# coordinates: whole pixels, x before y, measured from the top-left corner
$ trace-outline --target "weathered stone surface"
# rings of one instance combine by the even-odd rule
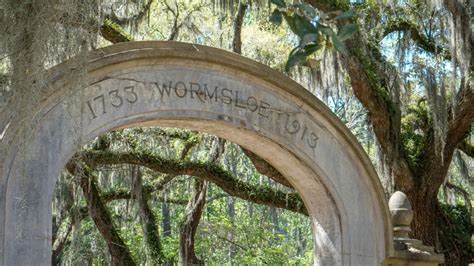
[[[407,210],[412,210],[412,208],[407,196],[403,192],[399,191],[397,191],[393,193],[389,200],[389,209],[392,210],[396,210],[400,209]]]
[[[394,242],[394,253],[393,257],[389,258],[384,261],[384,265],[411,266],[421,266],[438,265],[444,262],[444,256],[435,252],[433,247],[423,245],[422,241],[410,238],[409,234],[411,231],[411,223],[413,219],[413,212],[407,196],[402,191],[397,191],[389,198],[389,207],[392,218]]]
[[[388,207],[381,186],[370,162],[360,146],[346,127],[318,100],[303,88],[283,75],[262,65],[234,54],[216,49],[184,43],[140,42],[117,45],[98,51],[88,65],[89,72],[82,86],[71,88],[74,83],[73,72],[61,65],[52,70],[52,82],[44,93],[44,104],[37,113],[36,125],[29,139],[9,137],[22,148],[9,150],[0,161],[6,162],[0,166],[2,173],[0,196],[0,248],[3,265],[50,265],[51,235],[51,201],[55,181],[67,161],[80,146],[95,137],[114,128],[153,125],[189,128],[215,134],[239,144],[268,161],[287,178],[302,196],[312,220],[315,243],[316,265],[379,265],[387,257],[393,255],[392,229]]]
[[[410,203],[407,196],[401,191],[397,191],[389,198],[389,207],[391,214],[392,218],[392,222],[394,229],[394,236],[395,240],[400,239],[409,239],[408,234],[412,231],[410,226],[413,219],[413,211]]]

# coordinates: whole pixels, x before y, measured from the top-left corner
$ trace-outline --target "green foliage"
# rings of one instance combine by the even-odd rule
[[[282,18],[282,13],[277,9],[275,9],[272,13],[272,14],[269,19],[269,21],[278,26],[281,25],[283,17]]]
[[[358,29],[355,24],[345,24],[340,27],[336,35],[334,31],[329,25],[337,25],[336,21],[351,18],[354,14],[353,10],[348,10],[339,14],[338,16],[325,22],[318,18],[316,10],[310,4],[297,4],[287,5],[282,1],[272,1],[277,7],[273,12],[269,19],[273,24],[280,25],[283,17],[293,33],[297,35],[299,39],[299,44],[290,53],[285,67],[285,71],[289,71],[291,67],[298,65],[304,64],[310,56],[325,46],[329,47],[332,46],[339,52],[344,55],[349,54],[345,46],[344,41],[348,40]]]
[[[285,67],[285,71],[289,71],[291,67],[305,61],[307,57],[313,53],[323,47],[319,44],[309,44],[304,46],[304,48],[297,47],[292,50],[288,58],[287,63]]]
[[[350,18],[354,16],[354,10],[350,9],[352,10],[348,10],[344,12],[343,12],[335,17],[335,20],[340,20]]]
[[[404,149],[408,157],[408,162],[411,168],[416,170],[421,168],[426,142],[427,132],[425,132],[429,118],[428,104],[425,99],[420,99],[418,102],[407,107],[406,114],[402,117],[401,134]]]
[[[226,265],[230,263],[229,255],[232,257],[231,261],[236,265],[293,265],[297,264],[308,265],[312,264],[312,244],[310,236],[309,220],[300,215],[295,217],[286,211],[278,211],[279,226],[285,232],[282,233],[276,230],[275,225],[269,218],[268,208],[253,204],[237,199],[233,199],[234,217],[228,217],[229,201],[226,199],[221,201],[214,201],[207,206],[213,209],[212,215],[206,214],[201,221],[196,238],[198,242],[197,251],[201,254],[206,254],[206,262],[215,265]],[[310,240],[302,244],[297,235],[292,233],[297,230],[301,231],[301,238]],[[250,208],[254,211],[249,212]]]
[[[161,240],[163,247],[163,255],[166,260],[173,259],[178,257],[179,245],[179,240],[176,236],[174,237],[166,236],[161,238]]]
[[[107,259],[106,246],[105,242],[100,235],[91,219],[87,218],[81,222],[79,227],[76,229],[75,236],[66,247],[69,252],[63,252],[57,262],[58,264],[73,265],[88,265],[92,264],[97,265],[106,265]]]
[[[135,223],[131,220],[127,221],[122,221],[124,220],[122,215],[118,215],[117,210],[117,204],[113,204],[115,205],[115,210],[109,209],[111,211],[115,214],[115,221],[121,221],[120,234],[126,245],[128,247],[133,258],[134,258],[136,262],[138,258],[146,257],[146,246],[144,245],[144,241],[142,231],[139,223]]]
[[[464,205],[441,205],[441,211],[444,212],[445,218],[440,223],[440,239],[446,261],[453,263],[457,261],[458,265],[468,265],[474,257],[474,252],[473,245],[471,241],[471,237],[474,228],[471,222],[471,214]]]
[[[344,41],[350,38],[357,30],[357,26],[354,24],[344,24],[339,30],[337,34],[337,38],[341,41]]]
[[[286,5],[284,1],[285,0],[271,0],[271,2],[279,7],[283,8],[287,6]]]

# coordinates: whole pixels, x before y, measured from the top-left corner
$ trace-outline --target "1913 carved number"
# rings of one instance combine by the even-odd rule
[[[125,101],[131,104],[137,102],[138,96],[134,90],[134,86],[126,86],[122,90],[116,89],[109,91],[107,95],[101,94],[92,99],[87,101],[86,103],[92,115],[92,119],[97,118],[96,110],[94,110],[93,106],[97,102],[101,108],[102,114],[107,114],[106,96],[108,100],[109,98],[110,105],[115,108],[119,108],[123,105]]]

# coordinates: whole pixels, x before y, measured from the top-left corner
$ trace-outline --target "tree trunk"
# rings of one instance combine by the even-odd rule
[[[148,255],[152,260],[154,264],[161,264],[163,261],[163,257],[161,243],[159,235],[159,231],[156,225],[155,221],[155,217],[147,202],[147,198],[143,186],[142,174],[138,166],[131,166],[132,175],[133,181],[134,192],[135,196],[138,206],[138,212],[140,217],[144,238],[147,245]]]
[[[54,248],[52,251],[52,261],[55,262],[53,261],[59,262],[59,257],[61,253],[66,245],[68,241],[69,236],[75,223],[71,215],[71,219],[70,223],[67,228],[65,233],[64,234],[61,238],[57,240],[56,247],[52,247]]]
[[[171,237],[171,227],[170,208],[169,210],[170,205],[165,201],[163,201],[161,205],[162,215],[162,223],[163,233],[163,237]],[[166,260],[164,264],[167,266],[171,266],[174,265],[174,260],[172,259],[168,259],[170,260]],[[165,198],[166,200],[166,195]]]
[[[68,163],[67,168],[70,173],[78,177],[85,198],[87,203],[89,214],[93,220],[98,230],[106,241],[112,260],[113,265],[122,266],[135,265],[135,264],[127,247],[118,233],[114,225],[111,217],[106,207],[103,203],[100,197],[100,193],[95,183],[93,174],[91,172],[87,167],[79,167],[73,163]]]
[[[438,202],[437,195],[430,194],[424,193],[421,191],[417,193],[411,193],[408,195],[414,214],[412,225],[411,224],[413,238],[418,239],[422,239],[424,244],[433,246],[437,246],[438,242],[438,238],[437,221],[440,215],[441,215],[441,211]]]
[[[277,210],[275,207],[271,206],[270,208],[269,206],[269,212],[270,218],[274,228],[274,233],[278,233],[281,234],[286,235],[286,233],[280,226],[278,214]]]
[[[234,198],[230,197],[228,198],[227,199],[227,214],[229,218],[232,225],[234,224],[235,220],[235,202]],[[229,233],[229,239],[231,242],[229,250],[229,261],[233,266],[234,264],[234,258],[236,254],[236,247],[234,243],[234,231],[230,230]]]
[[[247,208],[248,214],[250,218],[253,218],[254,210],[253,203],[251,202],[247,202]]]
[[[207,192],[208,182],[196,178],[192,197],[190,200],[186,209],[186,216],[185,221],[181,227],[180,242],[180,260],[183,265],[204,265],[203,261],[197,258],[194,247],[195,243],[195,236],[205,204],[205,201]]]
[[[299,257],[303,257],[306,249],[306,245],[307,243],[305,238],[303,237],[301,228],[299,227],[298,226],[295,230],[295,234],[296,234],[295,238],[296,238],[298,244],[297,249],[297,254]]]
[[[234,23],[234,36],[232,45],[233,49],[233,52],[240,54],[241,54],[241,48],[242,44],[241,37],[241,32],[242,28],[243,20],[247,7],[248,9],[248,4],[240,3]]]

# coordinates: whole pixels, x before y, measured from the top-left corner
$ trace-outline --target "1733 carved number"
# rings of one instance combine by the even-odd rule
[[[86,102],[87,105],[92,115],[92,119],[97,118],[97,111],[100,114],[106,114],[108,107],[108,102],[114,108],[119,108],[126,102],[132,104],[138,101],[138,95],[134,90],[134,86],[127,86],[120,90],[116,89],[110,91],[106,94],[101,94]],[[93,104],[95,107],[99,108],[93,108]]]

